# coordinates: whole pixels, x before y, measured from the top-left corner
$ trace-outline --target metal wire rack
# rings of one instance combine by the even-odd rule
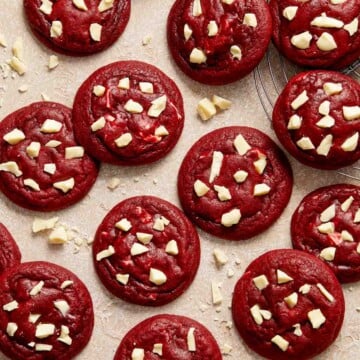
[[[277,98],[291,77],[303,69],[290,62],[281,55],[273,45],[270,46],[264,58],[253,73],[256,88],[261,104],[268,119],[271,121],[273,108]],[[360,175],[355,174],[360,170],[360,165],[349,167],[337,171],[338,174],[343,175],[354,180],[360,181]],[[352,77],[360,82],[360,59],[342,71],[347,75]]]

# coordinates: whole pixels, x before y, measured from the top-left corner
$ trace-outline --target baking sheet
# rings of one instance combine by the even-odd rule
[[[136,167],[121,167],[102,165],[96,184],[84,200],[68,209],[54,213],[44,214],[21,209],[12,204],[0,193],[0,220],[6,225],[17,241],[23,255],[23,261],[46,260],[59,264],[75,272],[86,284],[93,298],[95,313],[95,327],[90,343],[76,359],[112,359],[120,340],[129,329],[147,317],[160,313],[171,313],[189,316],[202,323],[212,332],[221,347],[228,343],[234,349],[223,359],[260,359],[245,346],[231,323],[230,303],[234,285],[249,263],[256,257],[270,249],[291,247],[289,232],[289,221],[300,200],[309,192],[321,186],[343,182],[359,184],[360,170],[349,168],[342,171],[354,178],[335,172],[314,170],[303,166],[291,159],[295,180],[291,201],[278,221],[266,232],[248,241],[236,242],[221,240],[199,230],[202,248],[201,264],[195,280],[186,293],[170,304],[155,308],[135,306],[115,298],[104,289],[95,274],[91,259],[91,240],[97,227],[107,212],[120,201],[131,196],[147,194],[163,198],[179,206],[176,190],[176,177],[180,162],[191,145],[201,136],[216,128],[233,125],[255,126],[277,141],[258,95],[259,78],[255,81],[253,74],[231,85],[212,87],[196,83],[181,73],[170,57],[166,43],[166,18],[173,1],[167,0],[133,0],[130,21],[121,38],[109,49],[102,53],[83,58],[59,55],[60,65],[50,72],[47,68],[48,58],[53,53],[34,39],[25,23],[21,1],[9,1],[1,0],[0,31],[7,38],[8,48],[0,48],[0,65],[11,57],[11,46],[17,37],[23,37],[27,73],[22,77],[11,73],[5,79],[0,69],[0,118],[15,110],[32,102],[40,101],[42,94],[55,101],[71,107],[76,90],[87,76],[99,67],[114,61],[132,59],[141,60],[157,66],[176,81],[184,97],[186,119],[183,133],[175,149],[164,159],[152,165]],[[357,359],[360,348],[360,312],[355,311],[360,305],[360,284],[343,285],[346,302],[345,322],[338,339],[319,359]],[[46,233],[34,236],[31,232],[31,225],[34,217],[48,218],[56,215],[76,236],[69,244],[62,246],[47,245]],[[231,108],[207,122],[201,122],[196,113],[197,102],[204,97],[211,97],[214,93],[234,102]],[[210,280],[219,281],[224,299],[220,306],[212,306]],[[230,260],[219,270],[215,265],[212,253],[215,247],[224,250]],[[266,59],[259,68],[265,85],[272,86]],[[120,178],[120,187],[112,191],[107,188],[108,181],[114,177]],[[152,39],[150,44],[143,46],[141,41],[149,35]],[[28,85],[28,91],[24,93],[17,91],[21,85]],[[227,275],[228,268],[236,273],[231,279]],[[261,99],[266,102],[266,94],[260,91]],[[275,66],[275,78],[280,70]],[[0,354],[1,360],[6,358]]]

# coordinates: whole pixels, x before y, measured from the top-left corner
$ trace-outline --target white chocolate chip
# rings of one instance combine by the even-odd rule
[[[61,146],[61,142],[56,140],[52,140],[48,141],[45,145],[46,147],[55,148],[59,146],[60,144]]]
[[[165,126],[161,125],[155,129],[154,135],[160,137],[168,136],[169,134],[169,133]]]
[[[101,39],[102,30],[102,26],[100,24],[96,23],[92,23],[90,26],[89,30],[91,39],[94,41],[99,42]]]
[[[18,89],[18,90],[20,93],[24,93],[28,91],[28,85],[24,84],[25,85],[21,85]]]
[[[35,233],[45,230],[52,229],[58,221],[60,219],[57,217],[52,217],[54,218],[47,219],[43,219],[35,218],[32,225],[32,231]]]
[[[8,161],[10,162],[1,163],[0,166],[0,171],[3,171],[11,173],[15,176],[18,177],[22,175],[23,174],[19,167],[17,163],[13,161]]]
[[[258,23],[257,24],[257,19],[255,14],[253,13],[245,13],[243,21],[243,24],[252,27],[256,27]]]
[[[58,245],[67,243],[69,239],[68,240],[68,235],[66,230],[64,226],[60,226],[56,228],[50,233],[48,240],[48,243]]]
[[[13,55],[20,60],[23,60],[24,56],[23,51],[23,41],[21,37],[17,37],[13,45],[12,50]]]
[[[264,318],[262,319],[269,320],[272,318],[272,313],[270,311],[261,309],[259,310],[261,315]]]
[[[116,274],[116,280],[123,285],[127,285],[127,284],[129,280],[129,274]]]
[[[341,148],[342,150],[346,152],[350,152],[355,151],[358,146],[359,137],[359,133],[357,131],[355,134],[348,138],[342,143]]]
[[[194,0],[193,4],[192,13],[193,16],[196,17],[200,16],[202,13],[202,11],[201,0]]]
[[[219,284],[214,281],[212,281],[211,284],[212,297],[212,301],[213,305],[219,305],[222,303],[223,299],[223,297],[220,290],[220,284]]]
[[[61,313],[63,317],[67,317],[66,316],[70,309],[70,307],[67,301],[63,300],[56,300],[58,301],[54,301],[54,307]]]
[[[221,169],[223,160],[223,153],[218,151],[214,151],[212,157],[212,162],[210,171],[209,182],[212,183],[216,177],[220,174]]]
[[[38,295],[41,291],[45,283],[42,280],[40,281],[31,289],[29,293],[31,295],[29,296],[34,296]]]
[[[17,324],[13,322],[9,322],[7,325],[6,331],[9,336],[12,337],[14,336],[18,328],[18,325]]]
[[[277,276],[277,283],[279,284],[283,284],[288,282],[293,281],[293,278],[287,274],[283,271],[279,269],[278,268],[276,272]]]
[[[295,292],[294,292],[288,296],[284,298],[284,300],[288,306],[288,307],[292,309],[293,308],[297,305],[298,299],[298,294]]]
[[[60,131],[63,125],[61,122],[51,119],[46,119],[44,123],[42,125],[40,131],[44,133],[56,133]]]
[[[145,354],[144,349],[140,348],[134,348],[131,355],[131,360],[144,360],[144,358]]]
[[[206,63],[207,59],[207,58],[203,50],[196,48],[195,48],[191,51],[189,59],[191,63],[199,64]]]
[[[35,191],[40,191],[40,187],[38,183],[32,179],[28,178],[26,179],[24,179],[24,185],[30,188]]]
[[[88,9],[84,1],[85,0],[72,0],[72,1],[76,8],[79,8],[77,9],[87,11]]]
[[[234,3],[235,0],[221,0],[222,2],[222,3],[230,5]]]
[[[348,0],[330,0],[331,3],[335,5],[340,4],[342,4],[346,2]]]
[[[119,138],[115,139],[115,143],[117,147],[121,148],[126,147],[132,142],[133,138],[131,134],[132,133],[125,133],[118,137]]]
[[[258,290],[262,291],[264,289],[269,285],[269,282],[267,278],[264,274],[258,276],[254,278],[253,277],[253,281]]]
[[[10,312],[18,308],[19,306],[18,302],[15,300],[12,301],[8,303],[3,305],[2,308],[5,311]]]
[[[46,323],[48,324],[38,324],[36,328],[35,338],[36,337],[42,339],[46,338],[54,334],[55,332],[55,325],[50,323]]]
[[[22,75],[26,72],[27,69],[25,64],[19,59],[17,57],[13,56],[9,61],[8,64],[17,74],[21,76]]]
[[[51,345],[39,343],[36,343],[35,346],[35,351],[36,351],[40,352],[45,351],[47,352],[52,350],[53,346]]]
[[[120,79],[118,84],[118,88],[128,90],[126,89],[130,89],[130,79],[127,77]]]
[[[5,38],[4,34],[0,33],[0,46],[4,47],[5,49],[7,46],[7,42]]]
[[[330,96],[333,95],[341,93],[343,89],[341,83],[337,83],[327,82],[323,85],[323,88],[326,94]]]
[[[179,252],[177,242],[175,240],[170,240],[167,244],[166,243],[165,252],[171,255],[175,255],[174,256],[178,255]]]
[[[325,222],[327,223],[323,223],[317,227],[317,228],[319,232],[325,234],[329,234],[334,233],[335,229],[335,226],[333,222]]]
[[[278,346],[283,352],[287,351],[287,350],[289,346],[289,342],[281,336],[279,335],[275,335],[271,340],[271,342]]]
[[[310,43],[312,39],[312,36],[309,31],[305,31],[305,32],[292,36],[291,40],[291,44],[298,48],[303,50],[306,49],[310,47]]]
[[[225,253],[225,252],[218,248],[215,248],[213,251],[213,255],[217,266],[220,267],[224,265],[228,262],[228,258]]]
[[[115,226],[116,228],[125,232],[129,231],[132,227],[131,222],[127,219],[126,218],[122,218],[120,221],[116,222]]]
[[[184,27],[184,37],[186,41],[188,41],[192,35],[193,31],[192,30],[188,24],[185,24]]]
[[[25,138],[25,134],[20,130],[16,128],[11,131],[7,133],[3,136],[3,138],[7,143],[11,145],[15,145],[24,140]]]
[[[359,208],[355,214],[353,222],[355,223],[359,223],[360,221],[360,210]]]
[[[325,316],[323,314],[320,309],[316,309],[309,311],[307,315],[309,320],[310,321],[312,326],[314,329],[318,329],[326,320]]]
[[[255,169],[257,173],[261,175],[264,171],[267,165],[267,162],[266,157],[262,157],[260,158],[254,162],[253,163]]]
[[[311,286],[312,285],[306,284],[302,285],[299,289],[299,292],[304,295],[308,294],[310,292]]]
[[[149,251],[149,249],[145,246],[141,244],[137,243],[134,243],[131,248],[130,251],[131,255],[134,256],[140,255]]]
[[[313,26],[324,28],[335,28],[339,29],[343,27],[344,25],[343,21],[339,20],[335,18],[326,16],[326,14],[324,13],[320,16],[316,17],[311,21],[310,25]]]
[[[143,108],[141,104],[130,99],[131,100],[128,100],[124,106],[124,108],[127,112],[132,113],[141,113],[143,110]]]
[[[95,132],[100,130],[105,127],[106,123],[106,121],[104,117],[103,116],[101,117],[92,124],[91,127],[92,132]]]
[[[162,112],[166,109],[167,101],[167,96],[165,95],[162,96],[152,101],[151,104],[152,104],[148,110],[147,114],[151,117],[155,117],[156,118],[160,116]]]
[[[303,150],[310,150],[315,149],[315,147],[312,142],[310,138],[308,137],[303,137],[296,142],[297,146]]]
[[[232,104],[232,102],[231,101],[217,95],[213,95],[212,98],[212,103],[217,107],[222,110],[226,110],[230,108]]]
[[[303,335],[303,333],[301,329],[301,324],[299,323],[295,324],[293,326],[294,330],[295,329],[293,333],[295,333],[293,334],[299,337]]]
[[[228,269],[227,273],[227,277],[230,278],[232,278],[235,274],[234,270],[230,268],[231,269]]]
[[[154,268],[150,268],[149,278],[150,282],[154,283],[156,285],[161,285],[167,282],[167,277],[164,272]]]
[[[233,58],[240,60],[242,59],[242,52],[240,47],[236,45],[232,45],[230,48],[230,52]]]
[[[69,280],[65,280],[61,285],[60,288],[63,290],[68,287],[72,285],[73,285],[73,281]]]
[[[153,346],[153,348],[152,352],[160,356],[164,355],[163,354],[163,344],[159,343],[155,343]]]
[[[141,92],[149,94],[153,94],[154,92],[153,84],[150,82],[140,82],[139,85]]]
[[[330,261],[334,260],[336,252],[336,248],[334,247],[328,247],[326,248],[325,248],[321,251],[319,256],[323,259],[327,261]]]
[[[308,95],[306,90],[305,90],[300,94],[292,101],[291,106],[292,109],[295,110],[299,109],[300,107],[306,103],[309,99]]]
[[[101,13],[108,10],[113,7],[114,1],[115,0],[101,0],[99,5],[98,8],[99,12]]]
[[[351,233],[346,230],[343,230],[341,233],[341,238],[343,241],[347,241],[352,242],[354,241],[354,238]]]
[[[332,116],[328,115],[324,115],[316,124],[317,126],[321,128],[330,128],[334,126],[335,124],[335,120]]]
[[[188,351],[190,352],[194,352],[196,351],[196,347],[195,334],[194,336],[195,329],[194,327],[190,327],[187,334],[187,343]]]
[[[29,322],[35,324],[41,316],[41,314],[34,314],[30,313],[28,319]]]
[[[99,97],[103,96],[105,94],[106,88],[104,86],[100,85],[95,85],[93,88],[93,94]]]
[[[300,129],[302,124],[302,119],[299,115],[295,114],[290,117],[287,127],[287,129],[292,130]]]
[[[263,318],[260,312],[260,308],[259,305],[256,304],[250,308],[250,313],[253,319],[257,325],[261,325],[263,322]]]
[[[241,213],[239,209],[232,209],[232,210],[228,212],[223,214],[221,218],[221,224],[226,227],[230,227],[234,225],[238,224],[241,218]]]
[[[358,243],[356,250],[357,253],[360,254],[360,243]]]
[[[354,200],[354,197],[352,196],[348,197],[341,205],[341,210],[345,212],[348,211]]]
[[[215,105],[207,98],[203,98],[203,99],[199,101],[197,107],[197,111],[199,115],[203,121],[206,121],[213,117],[216,113],[217,111]]]
[[[55,182],[53,185],[53,187],[60,190],[64,193],[66,193],[73,189],[75,185],[75,181],[74,178],[70,178],[68,179],[63,181]]]
[[[84,148],[81,146],[73,146],[71,147],[66,147],[65,150],[65,159],[67,159],[82,158],[84,155]]]
[[[262,196],[266,195],[270,193],[271,189],[267,184],[261,183],[262,184],[257,184],[254,186],[253,195],[256,196]]]
[[[336,213],[336,209],[335,204],[333,204],[329,206],[320,214],[320,221],[323,222],[327,222],[334,218]]]
[[[226,201],[231,199],[232,198],[230,193],[229,189],[223,186],[214,185],[214,189],[217,193],[218,199],[221,201]]]
[[[34,158],[38,157],[40,151],[41,145],[39,142],[31,142],[29,146],[26,147],[26,152],[29,157]]]
[[[333,144],[333,135],[329,134],[324,137],[319,145],[316,150],[317,154],[320,155],[327,156]]]
[[[150,243],[153,237],[153,235],[148,233],[138,232],[136,232],[136,236],[137,240],[141,242],[142,244],[146,245]]]
[[[156,218],[154,222],[153,229],[157,231],[160,231],[161,232],[165,230],[165,225],[166,225],[162,217],[158,218]]]
[[[248,176],[248,173],[246,171],[240,170],[236,172],[233,176],[234,180],[238,183],[241,183],[245,181]]]
[[[359,21],[358,18],[354,18],[351,22],[345,25],[344,26],[344,30],[345,30],[350,34],[348,35],[353,36],[358,30],[359,25]]]
[[[318,110],[321,115],[329,115],[330,111],[330,101],[326,100],[327,101],[323,101],[320,105]]]
[[[51,38],[57,38],[61,36],[63,32],[63,25],[61,21],[57,20],[56,20],[52,22],[50,30],[50,34]]]
[[[194,184],[194,190],[197,196],[200,197],[204,196],[210,189],[205,183],[200,180],[196,180]]]
[[[109,245],[109,247],[107,249],[103,250],[96,254],[96,260],[99,261],[100,261],[113,255],[114,253],[115,255],[115,250],[113,246]]]
[[[350,121],[358,119],[360,119],[360,106],[343,106],[342,111],[343,109],[343,115],[346,120]]]
[[[335,300],[333,296],[321,283],[317,283],[316,285],[320,291],[326,298],[328,300],[331,302],[335,302],[333,301]]]
[[[298,10],[298,6],[289,6],[285,8],[284,9],[282,13],[283,17],[290,21],[292,21],[295,17]]]
[[[324,31],[316,42],[317,47],[321,50],[324,51],[329,51],[333,50],[337,48],[337,45],[334,38],[330,33],[325,32]]]
[[[211,20],[208,25],[207,28],[208,32],[208,36],[211,37],[216,36],[218,32],[218,26],[216,22],[217,21]]]
[[[42,3],[39,9],[42,12],[47,15],[50,15],[52,13],[52,9],[53,3],[49,0],[41,0]]]
[[[239,154],[243,156],[244,155],[251,149],[251,147],[247,142],[244,137],[240,134],[238,134],[233,143],[236,150]]]
[[[69,328],[67,326],[63,325],[61,325],[61,331],[60,336],[56,339],[59,341],[66,344],[66,345],[70,346],[72,344],[72,340],[70,336],[69,337],[70,332]]]

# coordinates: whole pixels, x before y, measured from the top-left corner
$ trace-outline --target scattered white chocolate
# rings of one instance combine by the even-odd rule
[[[258,23],[257,24],[257,19],[255,14],[253,13],[245,13],[243,21],[243,24],[252,27],[256,27]]]
[[[56,300],[58,301],[54,301],[54,306],[62,315],[64,318],[67,315],[70,309],[70,307],[67,301],[63,300]]]
[[[105,127],[106,123],[106,121],[104,117],[100,117],[100,118],[93,123],[92,122],[91,129],[94,133],[95,132],[100,130]]]
[[[230,48],[230,52],[233,58],[236,59],[241,60],[242,58],[242,51],[240,47],[236,45],[232,45]]]
[[[5,48],[7,47],[7,42],[4,34],[2,33],[0,33],[0,46],[1,46]]]
[[[66,230],[64,226],[59,226],[53,230],[50,234],[48,239],[48,243],[50,244],[54,244],[59,245],[67,243],[69,239],[68,240],[68,235]]]
[[[333,135],[329,134],[324,137],[319,145],[316,149],[317,154],[320,155],[327,156],[333,144]]]
[[[240,133],[239,136],[238,134],[234,140],[234,143],[233,143],[236,150],[239,154],[243,156],[244,155],[251,149],[251,147],[245,139]]]
[[[153,94],[154,90],[153,85],[151,82],[140,82],[139,85],[141,92],[149,94]]]
[[[310,23],[310,25],[323,28],[335,28],[339,29],[343,27],[344,25],[343,21],[337,19],[332,17],[329,17],[324,13],[320,15],[322,16],[318,16],[313,19]]]
[[[341,83],[337,83],[327,82],[325,84],[324,82],[323,88],[326,94],[329,95],[329,96],[338,94],[342,92],[343,88]]]
[[[325,297],[325,298],[331,302],[333,302],[335,300],[333,296],[321,283],[317,283],[316,285],[317,287],[320,291]]]
[[[337,48],[337,45],[334,38],[330,33],[324,32],[323,32],[316,42],[317,47],[321,50],[324,51],[329,51],[333,50]]]
[[[85,0],[72,0],[72,1],[76,8],[78,8],[80,10],[87,11],[88,9],[84,1]]]
[[[220,248],[215,248],[213,251],[213,255],[217,266],[220,267],[224,265],[228,262],[228,258],[223,250],[219,249]]]
[[[343,115],[346,120],[350,121],[358,119],[360,119],[360,106],[343,106],[342,111],[343,109]]]
[[[129,280],[129,276],[130,278],[129,274],[116,274],[116,280],[123,285],[127,285],[127,284]]]
[[[205,63],[207,60],[207,58],[203,50],[196,48],[195,48],[191,51],[189,59],[191,63],[200,64]]]
[[[253,281],[258,290],[262,291],[264,289],[269,285],[269,282],[267,278],[264,274],[258,276],[254,278],[253,277]]]
[[[226,227],[230,227],[234,225],[238,224],[241,218],[241,213],[239,209],[232,209],[232,210],[228,212],[223,214],[221,218],[221,224]]]
[[[231,199],[231,194],[228,188],[224,187],[225,186],[214,185],[214,189],[217,193],[218,199],[221,201],[227,201]]]
[[[136,102],[131,99],[129,99],[124,106],[124,108],[127,112],[135,114],[141,113],[143,111],[143,107],[140,103]]]
[[[167,280],[167,277],[164,272],[154,268],[150,268],[149,278],[150,282],[154,283],[156,285],[160,285],[164,284]]]
[[[53,185],[53,187],[60,190],[64,193],[66,193],[73,189],[75,185],[75,180],[74,178],[70,178],[68,179],[63,181],[55,182]]]
[[[323,222],[327,222],[331,220],[335,217],[336,211],[336,209],[335,204],[333,204],[329,206],[324,210],[322,212],[320,215],[320,221]]]
[[[60,131],[63,125],[61,122],[51,119],[46,119],[44,123],[42,125],[40,129],[41,132],[46,133],[56,133]]]
[[[156,100],[151,101],[151,105],[147,112],[148,116],[157,118],[158,117],[160,116],[162,112],[166,109],[167,101],[167,97],[168,96],[164,95],[160,97],[155,99]]]
[[[348,211],[354,200],[354,197],[352,196],[348,197],[341,205],[341,210],[345,212]]]
[[[61,325],[61,329],[60,336],[56,339],[59,341],[66,344],[66,345],[70,346],[72,344],[72,340],[70,336],[69,337],[70,332],[69,328],[67,326],[63,325]]]
[[[55,226],[59,219],[58,217],[52,217],[54,218],[46,219],[35,218],[32,224],[32,231],[35,233],[45,230],[51,229]]]
[[[57,38],[61,36],[63,32],[63,25],[61,21],[56,20],[52,22],[50,30],[50,36],[53,38]]]
[[[302,119],[299,115],[295,114],[290,117],[287,127],[290,130],[296,130],[301,128],[302,123]]]
[[[293,334],[299,337],[303,335],[303,333],[301,329],[301,325],[302,324],[298,323],[293,325],[294,331]]]
[[[31,142],[26,148],[26,152],[29,157],[34,158],[38,157],[40,151],[41,145],[39,142]]]
[[[318,231],[321,233],[326,234],[330,234],[335,232],[335,226],[333,222],[325,222],[327,223],[323,223],[317,227]]]
[[[18,328],[18,325],[17,324],[13,322],[9,322],[7,325],[6,331],[9,336],[12,337],[14,336]]]
[[[99,97],[103,96],[105,94],[106,88],[104,86],[100,85],[95,85],[93,88],[93,94]]]
[[[310,47],[310,43],[312,39],[312,36],[309,31],[305,31],[305,32],[295,35],[291,37],[291,44],[298,48],[303,50],[306,49]]]
[[[91,39],[94,41],[99,42],[101,39],[102,30],[102,26],[100,24],[96,23],[92,23],[90,26],[89,30]]]
[[[335,124],[335,120],[332,116],[328,115],[324,115],[316,124],[317,126],[321,128],[330,128],[334,126]]]
[[[284,298],[284,300],[288,306],[288,307],[292,309],[293,308],[297,305],[298,299],[298,294],[295,292],[294,292],[288,296]]]
[[[141,244],[137,243],[134,243],[131,248],[130,251],[131,255],[134,256],[140,255],[145,253],[149,251],[149,249],[145,246]]]
[[[115,0],[101,0],[99,5],[98,8],[99,12],[101,12],[101,13],[108,10],[113,7],[114,1]]]
[[[127,77],[120,79],[118,84],[118,88],[123,89],[125,90],[130,89],[130,79]]]
[[[355,151],[358,146],[359,138],[359,132],[356,132],[355,134],[348,138],[342,143],[341,148],[342,150],[346,152],[350,152]]]
[[[109,190],[114,190],[119,186],[121,182],[119,178],[115,177],[113,177],[109,179],[107,183],[107,188],[111,189]]]
[[[254,162],[253,163],[255,169],[258,174],[262,175],[267,165],[267,161],[265,155]]]
[[[11,145],[15,145],[24,140],[25,138],[25,134],[20,130],[16,128],[11,131],[7,133],[3,136],[3,138],[7,143]]]
[[[43,323],[37,325],[36,330],[35,337],[42,339],[46,338],[54,334],[55,332],[55,325],[50,323],[41,324]]]
[[[231,101],[217,95],[213,95],[212,98],[212,103],[218,108],[222,110],[226,110],[230,108],[232,104],[232,102]]]
[[[166,226],[170,223],[169,220],[162,216],[161,217],[157,217],[154,222],[153,229],[160,232],[165,230],[165,226]]]
[[[48,141],[45,145],[46,147],[55,148],[59,146],[60,144],[61,146],[61,142],[56,140],[52,140]]]
[[[171,240],[166,244],[165,251],[165,252],[171,255],[173,255],[175,256],[179,254],[179,251],[177,243],[175,240]]]
[[[190,327],[187,334],[187,343],[188,351],[193,352],[197,351],[196,350],[196,346],[195,335],[194,336],[195,329],[194,327]]]
[[[61,289],[63,290],[72,285],[73,285],[73,281],[69,280],[65,280],[60,286]]]
[[[29,88],[28,85],[25,84],[21,85],[18,89],[18,90],[20,93],[24,93],[28,91]]]
[[[65,159],[69,159],[82,158],[84,155],[84,148],[81,146],[73,146],[71,147],[66,147],[65,150]]]
[[[327,261],[330,261],[334,260],[336,252],[336,248],[334,247],[328,247],[326,248],[325,248],[321,251],[319,256],[323,259]]]
[[[297,110],[298,109],[308,101],[309,99],[308,95],[306,90],[305,90],[295,98],[291,103],[291,107],[293,110]]]
[[[44,351],[51,351],[53,347],[52,345],[44,344],[40,343],[36,343],[35,346],[35,351],[41,352]]]
[[[192,30],[188,24],[185,24],[184,27],[184,37],[186,41],[188,41],[192,35],[193,31]]]
[[[163,354],[163,344],[161,343],[156,343],[153,345],[153,349],[152,352],[160,356],[164,355]]]
[[[263,318],[260,312],[260,308],[259,305],[256,304],[250,308],[250,313],[253,319],[257,325],[261,325],[263,322]]]
[[[23,51],[23,41],[21,37],[17,37],[13,45],[12,50],[13,55],[20,60],[23,60],[24,56]]]
[[[201,0],[194,0],[193,5],[192,11],[192,15],[196,17],[200,16],[202,13]]]
[[[8,64],[18,75],[22,76],[25,73],[27,69],[26,66],[23,61],[22,61],[13,55],[9,61],[8,60]]]
[[[203,99],[199,101],[197,107],[197,111],[199,115],[203,121],[206,121],[213,117],[216,113],[217,111],[215,105],[207,98],[203,98]]]
[[[223,299],[223,297],[220,290],[220,284],[215,282],[216,281],[212,281],[211,284],[212,297],[212,301],[213,305],[219,305],[222,303]]]
[[[39,9],[42,12],[47,15],[50,15],[52,13],[52,9],[53,3],[49,0],[41,0],[42,3]]]
[[[279,269],[278,268],[276,272],[277,276],[277,283],[279,284],[283,284],[288,282],[293,281],[293,278],[287,274],[283,271]]]
[[[296,142],[297,146],[303,150],[310,150],[315,149],[315,147],[312,142],[310,138],[308,137],[303,137]]]
[[[128,132],[121,135],[121,136],[116,139],[115,138],[115,143],[117,147],[121,148],[126,147],[132,142],[133,138],[131,134],[131,133]]]
[[[358,30],[359,26],[359,22],[358,18],[354,18],[351,22],[345,25],[344,26],[344,30],[345,30],[350,34],[348,35],[353,36]]]
[[[289,346],[289,342],[281,336],[279,335],[275,335],[271,340],[271,342],[278,346],[284,353],[288,348]]]
[[[246,179],[248,177],[248,173],[246,171],[240,170],[235,173],[234,173],[233,177],[236,182],[239,183],[243,183]]]
[[[35,191],[40,191],[40,187],[38,183],[32,179],[28,178],[23,180],[24,184],[24,185],[30,188]]]
[[[354,238],[351,233],[346,230],[342,230],[341,233],[341,238],[343,241],[347,241],[352,242],[354,241]]]
[[[212,37],[217,35],[218,31],[218,26],[216,22],[217,21],[211,20],[208,24],[207,29],[209,38],[210,37]]]
[[[310,321],[312,326],[314,329],[318,329],[326,320],[325,316],[323,314],[320,309],[316,309],[309,311],[307,315],[309,320]]]
[[[115,250],[113,246],[109,245],[109,247],[108,248],[103,250],[96,254],[96,260],[99,261],[100,261],[113,255],[114,253],[115,255]]]
[[[284,9],[282,13],[283,17],[290,21],[292,21],[295,17],[298,10],[298,6],[289,6],[285,8]]]
[[[355,214],[353,221],[355,223],[359,223],[360,221],[360,209],[358,209]]]
[[[136,232],[136,236],[137,240],[141,242],[142,244],[146,245],[150,243],[153,237],[153,235],[148,233],[138,232]]]
[[[12,301],[8,303],[3,305],[2,308],[5,312],[6,311],[10,312],[18,308],[19,306],[18,302],[15,300]]]
[[[132,226],[130,221],[128,219],[124,218],[122,218],[122,219],[117,222],[116,221],[115,227],[118,229],[126,232],[130,230]]]
[[[329,115],[330,109],[330,101],[326,100],[322,102],[319,106],[318,110],[321,115]]]
[[[256,196],[263,196],[269,194],[271,190],[271,187],[264,183],[260,183],[262,184],[257,184],[254,186],[253,195]]]
[[[306,284],[302,285],[299,289],[299,292],[304,295],[308,294],[310,292],[311,286],[312,285]]]
[[[144,349],[140,348],[134,348],[131,355],[131,360],[143,360],[145,355]]]
[[[8,161],[10,162],[1,163],[0,166],[0,171],[3,171],[11,173],[15,176],[18,177],[22,175],[23,174],[19,167],[17,163],[13,161]]]
[[[223,155],[222,153],[218,151],[214,151],[212,157],[212,162],[210,172],[209,181],[211,184],[214,180],[220,173],[223,160]]]
[[[29,322],[35,324],[41,316],[41,314],[36,314],[30,313],[28,319]]]

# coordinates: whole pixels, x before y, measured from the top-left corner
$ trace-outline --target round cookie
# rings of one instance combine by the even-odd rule
[[[220,350],[216,341],[211,333],[200,323],[187,317],[177,315],[161,314],[146,319],[131,329],[124,337],[119,346],[115,355],[114,360],[125,360],[138,358],[151,359],[156,359],[160,357],[165,360],[221,360],[222,358]]]
[[[178,178],[178,192],[183,209],[192,221],[202,229],[216,236],[232,240],[238,240],[247,239],[260,233],[272,225],[280,215],[287,204],[291,194],[293,181],[291,168],[284,154],[268,136],[254,128],[233,126],[215,130],[202,137],[194,144],[185,157],[179,171]]]
[[[169,48],[174,60],[184,73],[193,79],[202,83],[213,85],[221,85],[233,82],[247,75],[256,67],[263,57],[270,41],[272,28],[271,16],[267,3],[263,0],[232,0],[228,1],[214,0],[209,1],[199,0],[177,0],[169,13],[167,27],[167,36]]]
[[[139,61],[121,61],[110,64],[95,71],[82,85],[78,91],[74,102],[73,111],[75,134],[78,140],[92,156],[104,162],[120,165],[133,165],[146,164],[158,160],[166,155],[175,145],[179,138],[183,128],[184,114],[182,96],[175,83],[156,67]]]
[[[21,360],[31,359],[36,360],[49,359],[66,360],[70,359],[80,352],[87,344],[92,333],[94,318],[91,298],[84,284],[71,272],[57,265],[46,262],[27,262],[11,268],[3,273],[0,279],[0,350],[12,359]]]
[[[337,72],[321,70],[315,70],[298,74],[292,77],[278,98],[273,111],[273,127],[281,143],[291,155],[304,164],[313,167],[323,169],[335,169],[352,164],[360,158],[359,134],[360,130],[360,84],[352,78]]]
[[[69,55],[87,55],[104,50],[117,40],[126,27],[130,14],[130,0],[23,0],[25,14],[31,29],[36,37],[44,44],[52,50]]]
[[[235,286],[232,304],[232,313],[235,324],[242,338],[250,348],[265,358],[274,360],[309,359],[325,350],[336,338],[341,328],[344,316],[344,299],[341,286],[330,269],[314,256],[302,251],[287,249],[268,251],[253,261]]]
[[[190,285],[197,271],[200,259],[200,246],[198,234],[192,224],[178,208],[166,201],[152,196],[139,196],[124,200],[113,208],[103,220],[96,233],[93,248],[93,259],[97,273],[103,283],[108,290],[118,297],[129,302],[142,305],[158,306],[170,302],[182,294]]]
[[[276,46],[283,55],[293,62],[301,66],[316,68],[323,68],[342,69],[349,65],[360,57],[360,33],[359,29],[360,11],[360,3],[356,0],[311,0],[305,1],[283,0],[271,0],[269,4],[273,20],[273,40]]]
[[[360,247],[359,243],[360,235],[360,187],[354,185],[344,184],[338,184],[320,188],[307,195],[301,202],[293,215],[291,223],[291,228],[292,240],[294,248],[308,252],[316,256],[322,260],[333,270],[339,281],[345,283],[360,280]]]
[[[18,205],[32,210],[43,211],[53,211],[67,207],[75,203],[85,196],[95,181],[98,173],[98,166],[75,141],[72,127],[71,110],[61,104],[50,102],[41,102],[31,104],[12,113],[0,122],[0,190],[11,200]]]
[[[0,222],[0,249],[1,247],[0,256],[0,274],[11,267],[16,266],[20,264],[21,258],[21,254],[19,249],[15,241],[12,236],[4,225]]]

